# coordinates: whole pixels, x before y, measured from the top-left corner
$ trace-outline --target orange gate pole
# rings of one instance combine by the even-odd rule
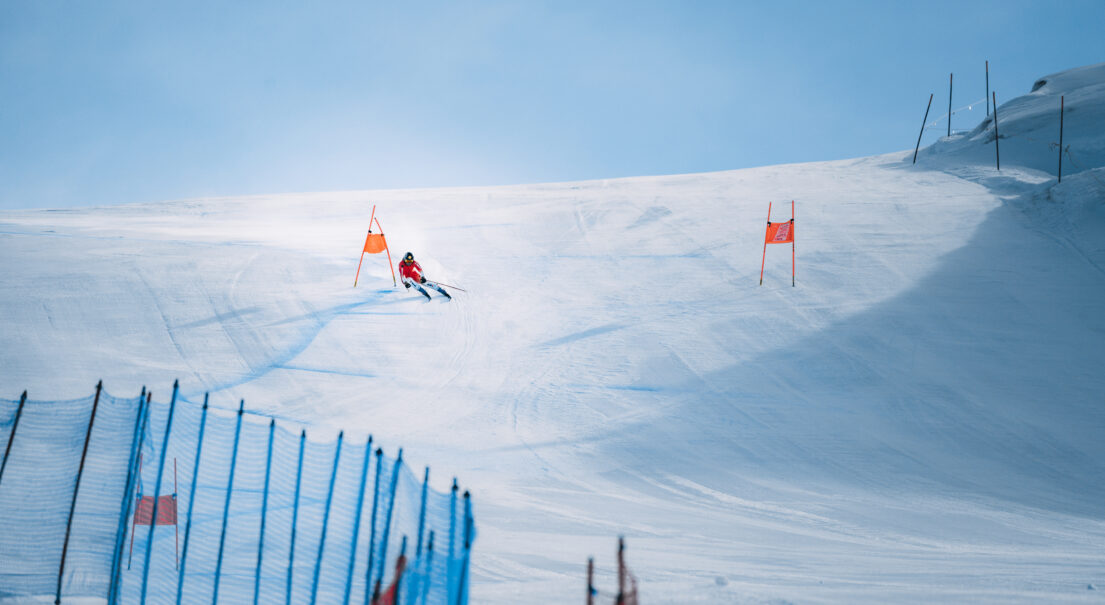
[[[394,267],[390,255],[390,251],[387,245],[385,236],[385,250],[387,254],[389,266],[393,275],[393,287],[397,287],[397,284]],[[376,223],[379,228],[381,235],[383,235],[382,227],[379,223],[377,218]]]
[[[359,276],[359,272],[361,268],[363,261],[363,257],[365,253],[362,248],[362,254],[359,261],[357,271],[355,276],[354,287],[356,287]],[[370,223],[368,231],[369,236],[372,233],[371,228],[375,213],[376,205],[374,205],[370,219]],[[367,242],[367,235],[366,237],[366,244]]]
[[[762,286],[764,266],[766,257],[766,248],[767,242],[765,236],[764,243],[764,251],[763,258],[761,264],[761,270],[759,286],[760,284]],[[772,202],[769,202],[769,212],[767,222],[768,225],[770,225],[771,209]]]

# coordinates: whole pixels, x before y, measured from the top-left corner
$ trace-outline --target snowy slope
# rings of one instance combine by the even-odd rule
[[[912,154],[693,175],[493,188],[329,193],[199,200],[64,211],[11,212],[0,215],[0,312],[0,377],[11,398],[25,388],[39,400],[84,396],[101,376],[112,393],[167,390],[175,377],[193,400],[207,390],[225,408],[244,397],[248,405],[292,420],[375,435],[387,448],[403,445],[413,465],[431,464],[439,490],[453,474],[473,488],[479,527],[472,592],[477,603],[556,603],[582,600],[585,559],[596,555],[601,586],[612,590],[615,535],[625,533],[646,602],[1099,602],[1105,562],[1105,345],[1105,160],[1100,116],[1105,109],[1105,66],[1050,75],[1038,90],[999,107],[1002,172],[992,169],[992,128],[943,139],[911,165]],[[356,290],[353,275],[373,204],[395,257],[412,250],[432,278],[467,289],[452,302],[426,301],[393,287],[386,260],[368,256]],[[774,202],[773,220],[789,218],[789,200],[797,200],[798,287],[790,287],[788,247],[768,248],[764,286],[757,286],[767,202]],[[1047,151],[1028,140],[1056,125],[1059,94],[1067,96],[1067,143],[1081,164],[1056,186]]]

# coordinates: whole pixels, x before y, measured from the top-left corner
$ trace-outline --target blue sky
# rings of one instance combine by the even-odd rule
[[[0,209],[99,205],[208,196],[356,189],[510,184],[709,171],[870,155],[913,147],[929,93],[935,93],[932,119],[946,111],[948,73],[956,73],[955,107],[984,98],[984,60],[991,63],[991,86],[1001,102],[1027,92],[1036,77],[1105,60],[1105,1],[1047,2],[612,2],[189,2],[185,3],[30,1],[0,3]],[[970,115],[955,116],[952,128],[971,128],[986,111],[982,106]]]

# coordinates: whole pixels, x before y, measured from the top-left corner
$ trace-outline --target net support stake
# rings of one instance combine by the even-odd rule
[[[100,397],[102,389],[102,379],[97,385],[91,414],[87,430],[73,493],[66,529],[58,575],[55,605],[60,605],[64,571],[73,518],[78,497],[81,479]]]
[[[176,597],[176,605],[180,605],[182,601],[182,589],[184,584],[194,501],[200,466],[201,455],[207,415],[209,394],[205,393],[204,402],[202,409],[191,485],[190,490],[183,550],[181,557]]]
[[[275,425],[275,419],[271,419],[270,422],[267,446],[266,466],[263,493],[263,498],[261,514],[260,534],[259,539],[257,561],[255,570],[253,604],[257,605],[259,601],[259,592],[261,569],[263,557],[264,540],[266,525],[267,505],[270,485],[272,454]]]
[[[227,484],[227,490],[222,519],[219,544],[212,596],[212,604],[216,605],[221,577],[221,569],[225,547],[226,529],[232,494],[233,481],[235,472],[244,406],[244,399],[242,399],[238,410],[232,455]]]
[[[144,557],[140,603],[145,603],[147,591],[149,570],[155,529],[157,525],[160,499],[160,494],[169,441],[171,433],[176,401],[179,387],[178,381],[174,381],[173,391],[164,433],[164,437],[161,443],[161,455],[159,461],[151,514],[150,527],[147,537],[146,551]]]
[[[370,434],[366,442],[360,482],[358,492],[353,531],[351,541],[350,555],[344,592],[343,605],[349,604],[356,557],[356,547],[359,535],[367,476],[372,456],[373,439]]]
[[[290,539],[289,554],[289,560],[286,581],[286,605],[291,605],[295,548],[301,485],[306,433],[304,428],[301,432],[298,454],[296,481],[296,485],[293,500],[293,513]]]
[[[377,460],[374,483],[374,492],[370,524],[370,536],[368,550],[368,563],[366,572],[365,605],[369,605],[372,591],[372,572],[374,567],[375,553],[376,525],[378,513],[380,479],[382,471],[382,448],[377,448],[375,453]]]
[[[331,510],[334,488],[340,464],[340,456],[342,447],[344,431],[340,431],[338,436],[331,477],[330,478],[319,544],[315,565],[312,586],[310,603],[313,605],[317,602],[318,587],[329,519]]]

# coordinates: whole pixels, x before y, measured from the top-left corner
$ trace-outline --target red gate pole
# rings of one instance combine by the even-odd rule
[[[764,252],[761,267],[760,282],[758,284],[762,286],[764,266],[766,257],[766,247],[767,243],[765,234],[764,247]],[[771,202],[769,202],[769,212],[767,222],[768,225],[770,225],[771,210]]]
[[[792,201],[791,237],[792,239],[792,287],[795,287],[796,265],[796,256],[795,247],[796,243],[795,220],[795,204],[793,199]]]

